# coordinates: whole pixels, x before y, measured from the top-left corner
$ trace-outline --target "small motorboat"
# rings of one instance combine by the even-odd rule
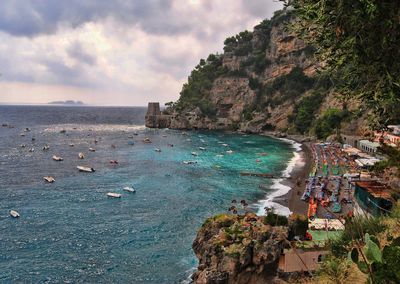
[[[232,150],[228,150],[227,152],[226,150],[226,153],[231,154],[234,152]]]
[[[128,145],[132,146],[135,145],[134,141],[128,141]]]
[[[123,190],[129,192],[133,193],[137,191],[133,188],[131,187],[124,187]]]
[[[36,150],[34,148],[30,148],[29,151],[30,152],[34,152]]]
[[[50,176],[43,177],[43,179],[48,183],[54,183],[55,181],[55,179],[54,178]]]
[[[228,144],[224,143],[223,142],[222,146],[226,147],[230,146]]]
[[[153,149],[157,152],[161,152],[161,149],[157,148]]]
[[[70,147],[74,147],[74,144],[72,143],[69,144]]]
[[[44,146],[43,147],[43,151],[46,151],[50,149],[50,146],[46,145]]]
[[[167,137],[167,135],[163,134],[162,137]]]
[[[89,148],[90,153],[91,152],[95,152],[96,150],[93,148]]]
[[[204,139],[200,139],[201,142],[204,143],[205,143],[205,140]]]
[[[189,164],[187,165],[191,164],[195,164],[198,162],[196,161],[183,161],[183,164]]]
[[[107,195],[108,197],[117,198],[121,198],[121,194],[112,192],[108,192]]]
[[[96,144],[100,141],[96,139],[94,141],[95,145]]]
[[[20,134],[21,137],[25,137],[25,134],[23,133]]]
[[[27,145],[23,144],[19,146],[22,148],[26,148],[26,146]]]
[[[136,132],[133,133],[134,136],[138,136],[138,133]]]
[[[168,142],[167,146],[172,147],[174,147],[174,145],[169,143]]]
[[[132,139],[135,137],[133,135],[129,135],[128,137],[127,135],[127,138]]]
[[[25,128],[24,132],[30,132],[31,130],[29,128]]]
[[[54,161],[63,161],[63,158],[59,156],[53,155],[52,158]]]
[[[119,164],[118,163],[118,161],[116,160],[110,160],[109,163],[115,165]]]
[[[95,172],[95,169],[90,167],[81,166],[77,166],[77,169],[81,172]]]
[[[65,128],[64,130],[63,128],[60,132],[60,133],[65,134],[66,132]]]
[[[206,148],[204,147],[198,147],[200,150],[205,151],[206,151]]]
[[[198,153],[196,152],[191,152],[191,155],[196,156],[198,156]]]
[[[78,155],[79,159],[84,159],[85,157],[83,153],[81,151]]]
[[[9,213],[11,217],[16,218],[20,217],[20,215],[17,211],[13,210],[9,210],[11,211]]]
[[[153,142],[151,140],[151,139],[147,137],[143,139],[143,142],[148,144]]]

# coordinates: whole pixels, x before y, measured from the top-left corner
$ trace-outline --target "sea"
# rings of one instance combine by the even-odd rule
[[[277,212],[288,215],[289,209],[274,202],[272,198],[286,193],[290,189],[282,183],[299,160],[299,146],[293,142],[267,137],[226,132],[198,131],[184,131],[164,129],[149,129],[144,127],[145,108],[133,107],[2,106],[0,111],[0,134],[0,283],[187,283],[197,264],[197,260],[191,247],[197,231],[208,217],[228,211],[232,200],[247,200],[249,210],[262,215],[265,207],[274,207]],[[241,172],[270,173],[277,178],[271,179],[240,175]],[[77,166],[93,167],[96,171],[92,173],[79,172]],[[9,210],[19,211],[20,218],[10,218]],[[56,181],[51,184],[45,183],[44,176],[53,176]],[[121,193],[121,198],[109,198],[107,192]],[[52,161],[52,155],[62,156],[63,162]],[[123,187],[133,187],[137,192],[132,193],[124,191]],[[151,138],[152,144],[142,143],[145,137]],[[78,159],[78,152],[84,153],[85,160]],[[117,165],[111,164],[111,160],[119,161]],[[46,144],[50,150],[42,150]],[[96,152],[89,152],[91,146]]]

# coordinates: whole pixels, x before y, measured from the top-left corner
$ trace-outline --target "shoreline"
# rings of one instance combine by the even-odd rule
[[[311,152],[309,147],[309,143],[302,141],[304,137],[297,137],[289,136],[285,138],[280,138],[275,136],[271,133],[261,133],[262,136],[267,136],[284,141],[291,144],[294,150],[294,157],[288,162],[287,167],[282,173],[282,177],[274,180],[274,182],[271,188],[277,190],[265,196],[267,198],[258,201],[259,208],[257,214],[263,214],[265,206],[274,208],[276,213],[286,215],[293,213],[303,215],[307,213],[307,204],[299,199],[304,189],[305,181],[308,177],[312,167],[312,161]],[[283,194],[282,191],[286,191]]]

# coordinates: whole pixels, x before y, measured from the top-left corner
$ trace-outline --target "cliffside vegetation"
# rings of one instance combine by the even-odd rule
[[[400,51],[400,15],[399,2],[395,0],[381,1],[377,0],[332,1],[328,0],[317,1],[310,0],[290,0],[285,2],[291,5],[298,20],[290,27],[297,35],[316,48],[316,54],[319,60],[326,63],[324,72],[341,79],[335,87],[337,91],[347,100],[362,99],[365,111],[371,111],[374,115],[370,120],[371,124],[376,127],[390,123],[400,123],[400,113],[397,108],[400,103]]]

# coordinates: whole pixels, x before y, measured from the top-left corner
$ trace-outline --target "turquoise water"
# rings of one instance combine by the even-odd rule
[[[110,283],[179,283],[187,278],[197,263],[191,247],[196,231],[207,217],[226,211],[232,199],[246,199],[254,211],[258,210],[258,201],[272,191],[258,188],[260,184],[272,187],[274,180],[240,176],[241,171],[265,172],[280,176],[293,156],[292,146],[282,141],[265,137],[212,132],[185,132],[170,130],[149,130],[141,126],[140,115],[123,120],[115,118],[121,112],[115,109],[46,108],[42,112],[32,107],[24,111],[25,117],[21,118],[15,113],[21,113],[21,109],[9,107],[0,112],[0,122],[12,123],[16,128],[0,127],[0,170],[2,174],[0,181],[0,282],[14,282],[53,283],[61,282]],[[86,165],[96,168],[96,173],[85,174],[77,172],[76,165]],[[122,194],[122,199],[111,199],[106,197],[106,192],[117,192]],[[41,177],[51,175],[57,180],[54,184],[45,184]],[[22,214],[18,219],[10,218],[8,213],[11,208]],[[124,186],[133,186],[137,191],[133,194],[122,191]],[[52,154],[62,155],[64,162],[56,162],[51,159]],[[87,158],[82,161],[77,158],[78,152],[84,152]],[[24,138],[20,134],[26,126],[31,128]],[[145,144],[141,141],[145,137],[149,137],[153,143]],[[110,159],[120,161],[117,166],[109,165]],[[44,144],[50,145],[50,151],[41,151]],[[131,113],[143,113],[142,109],[130,109]],[[190,165],[181,163],[188,160],[198,162]],[[95,147],[97,152],[88,152],[89,147]],[[30,147],[35,147],[34,153],[27,152]],[[26,144],[27,148],[21,148],[19,144]],[[161,153],[154,151],[156,147],[161,149]],[[199,156],[190,155],[194,150]],[[66,128],[67,134],[59,133]],[[197,147],[205,147],[205,152]],[[134,140],[135,146],[129,145]],[[130,138],[133,133],[139,134]]]

